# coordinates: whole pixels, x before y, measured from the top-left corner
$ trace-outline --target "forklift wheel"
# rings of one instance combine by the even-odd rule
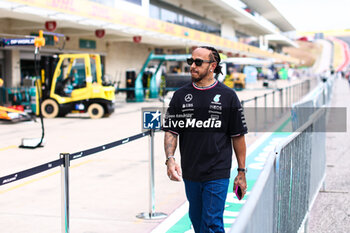
[[[94,103],[92,104],[88,107],[88,112],[91,118],[94,119],[102,118],[104,114],[104,109],[100,104]]]
[[[59,107],[57,103],[57,102],[52,99],[48,99],[44,100],[41,107],[42,115],[47,118],[54,118],[58,116],[59,111]]]

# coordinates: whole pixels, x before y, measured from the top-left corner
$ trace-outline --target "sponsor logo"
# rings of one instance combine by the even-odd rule
[[[222,110],[222,106],[218,105],[210,105],[209,108],[213,110]]]
[[[81,152],[80,154],[73,156],[73,159],[75,159],[80,157],[84,154]]]
[[[184,98],[186,102],[190,102],[193,98],[192,94],[187,94]]]
[[[157,111],[144,111],[143,114],[143,129],[160,129],[161,127],[161,113],[158,109]]]
[[[182,107],[183,108],[193,108],[193,103],[185,103],[187,104],[183,104]]]
[[[220,100],[221,94],[216,94],[213,99],[211,103],[211,104],[220,105],[221,105]]]
[[[166,122],[164,122],[164,127],[172,127],[177,128],[175,127],[184,128],[215,128],[217,129],[221,127],[222,122],[219,120],[210,118],[204,121],[202,120],[198,120],[194,118],[189,119],[188,117],[187,119],[181,120],[174,120],[170,119]]]
[[[16,180],[17,178],[17,173],[15,176],[7,179],[3,180],[2,184],[8,183]]]
[[[218,111],[214,111],[210,110],[207,112],[210,114],[214,113],[215,114],[222,114],[222,113]]]
[[[219,103],[220,99],[221,95],[219,94],[217,94],[213,99],[213,101],[217,103],[218,101]]]

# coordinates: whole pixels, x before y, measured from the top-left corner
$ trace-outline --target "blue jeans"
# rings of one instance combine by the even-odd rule
[[[229,179],[220,179],[216,180],[202,182],[197,182],[186,180],[184,180],[185,186],[186,195],[189,202],[189,216],[191,220],[193,226],[196,233],[224,233],[223,215],[229,182]]]

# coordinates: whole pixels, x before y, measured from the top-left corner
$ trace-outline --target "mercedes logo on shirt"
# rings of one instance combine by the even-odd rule
[[[190,102],[191,101],[193,97],[192,94],[187,94],[184,99],[185,99],[186,102]]]

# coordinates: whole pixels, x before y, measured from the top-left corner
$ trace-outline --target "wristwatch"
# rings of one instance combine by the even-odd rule
[[[242,172],[247,173],[248,169],[246,168],[237,168],[238,173],[239,172]]]

